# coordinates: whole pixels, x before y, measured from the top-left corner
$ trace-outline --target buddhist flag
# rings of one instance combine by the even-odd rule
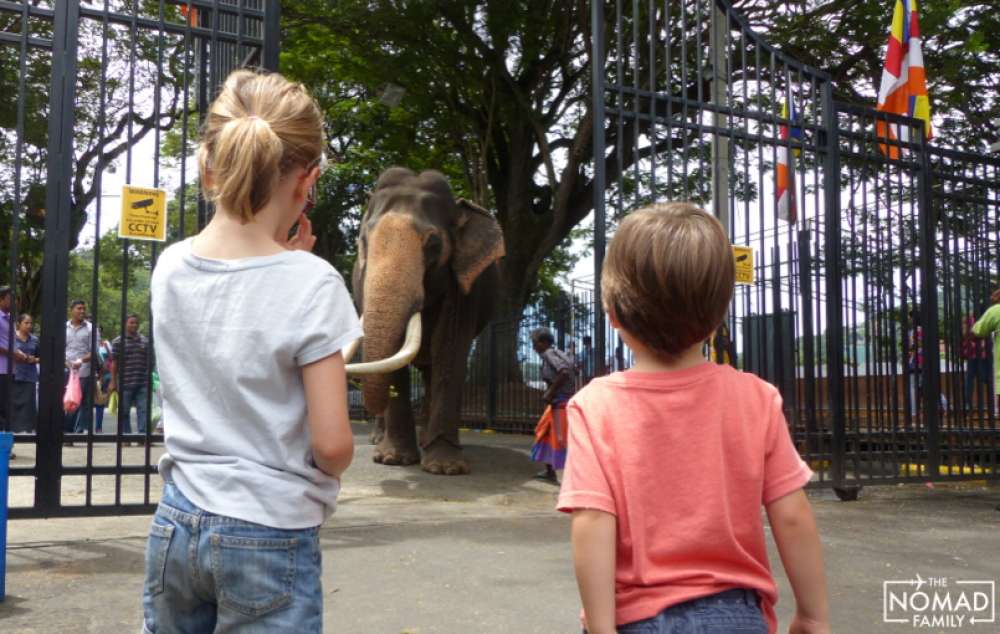
[[[797,219],[797,210],[794,179],[794,158],[799,152],[798,147],[793,152],[789,152],[789,139],[802,139],[802,131],[801,127],[794,125],[798,118],[794,102],[790,93],[782,107],[781,118],[787,121],[792,121],[792,126],[785,122],[780,126],[779,135],[780,142],[777,147],[777,158],[775,170],[775,193],[778,218],[794,224]]]
[[[180,8],[181,15],[187,18],[188,24],[192,26],[198,26],[198,9],[194,7],[190,7],[186,5],[182,5]]]
[[[877,106],[877,111],[903,115],[923,120],[927,140],[932,138],[929,99],[926,84],[926,76],[923,62],[916,0],[896,0]],[[878,137],[906,142],[910,141],[911,131],[909,126],[890,123],[881,120],[876,123]],[[899,158],[899,147],[880,144],[881,151],[891,158]]]

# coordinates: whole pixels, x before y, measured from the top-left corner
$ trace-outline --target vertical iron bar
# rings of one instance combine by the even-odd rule
[[[496,371],[497,365],[496,322],[490,322],[487,328],[488,362],[487,367],[487,382],[488,388],[486,413],[487,425],[492,428],[495,428],[497,421],[497,409],[496,405],[497,397],[497,382]]]
[[[845,477],[845,430],[843,354],[842,338],[843,334],[842,324],[841,251],[840,163],[837,119],[832,84],[827,82],[823,84],[823,110],[826,133],[826,153],[824,163],[824,181],[826,213],[827,220],[825,237],[827,270],[827,372],[833,433],[833,450],[832,479],[835,486],[843,486]]]
[[[594,152],[593,202],[594,208],[594,311],[595,325],[599,323],[600,327],[595,328],[595,372],[599,375],[605,374],[605,330],[601,313],[602,302],[601,276],[605,254],[606,238],[605,180],[606,176],[605,119],[605,83],[604,71],[605,61],[603,47],[604,13],[603,1],[599,0],[592,3],[591,27],[592,47],[592,93]],[[616,142],[620,145],[622,141],[620,134]]]
[[[35,506],[41,516],[51,515],[60,505],[60,485],[62,465],[61,446],[64,415],[62,402],[66,335],[64,325],[70,252],[72,200],[74,106],[77,69],[78,28],[80,7],[79,0],[66,0],[55,7],[52,58],[52,74],[48,120],[48,147],[44,255],[42,273],[43,295],[43,327],[40,345],[41,368],[38,447],[36,459],[37,477],[35,489]]]
[[[920,265],[922,269],[921,284],[921,306],[924,335],[923,347],[924,359],[923,375],[924,387],[924,423],[927,434],[928,450],[928,474],[938,475],[940,462],[940,426],[939,413],[940,391],[940,368],[938,338],[938,305],[936,259],[937,214],[931,199],[931,176],[926,138],[923,125],[918,126],[920,138],[918,150],[919,158],[917,193],[919,204],[919,225],[921,254]]]
[[[808,458],[814,458],[817,451],[816,434],[817,430],[815,388],[815,347],[813,326],[811,273],[812,267],[812,258],[810,238],[810,233],[808,229],[802,229],[799,233],[799,259],[800,291],[803,298],[801,304],[803,312],[804,380],[804,391],[806,410],[806,443]]]
[[[265,13],[264,22],[262,61],[262,67],[272,71],[279,71],[280,35],[280,2],[264,1],[264,8]],[[594,3],[601,4],[601,0]],[[595,35],[600,31],[594,31]],[[603,5],[601,9],[603,14]]]
[[[7,427],[4,431],[12,430],[13,412],[14,351],[16,347],[14,327],[21,311],[18,305],[19,293],[18,284],[19,246],[21,238],[20,218],[24,211],[21,199],[21,172],[24,138],[25,79],[27,74],[28,41],[30,37],[29,16],[29,5],[25,2],[22,6],[21,21],[21,34],[19,54],[19,69],[15,126],[15,146],[14,183],[12,207],[12,227],[10,239],[10,273],[8,279],[11,297],[11,303],[8,325],[8,340],[7,362],[8,374],[2,379],[8,383],[5,387],[8,396],[5,405],[7,410],[4,417]],[[35,432],[37,444],[37,424]]]

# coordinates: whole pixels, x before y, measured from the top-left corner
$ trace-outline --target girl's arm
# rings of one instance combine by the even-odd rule
[[[308,418],[313,458],[318,468],[329,475],[339,479],[352,461],[354,447],[347,406],[347,385],[344,361],[341,352],[302,367],[307,406]]]
[[[596,510],[582,509],[573,511],[571,533],[572,550],[575,570],[585,616],[588,634],[615,634],[615,577],[616,555],[616,518],[611,514]]]

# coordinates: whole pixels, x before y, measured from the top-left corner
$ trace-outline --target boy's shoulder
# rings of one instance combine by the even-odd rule
[[[718,392],[720,398],[734,403],[738,402],[753,407],[767,407],[781,397],[776,387],[754,374],[740,370],[728,365],[716,365],[710,374],[713,379],[723,384],[713,386]],[[590,409],[604,405],[614,408],[621,394],[635,387],[645,392],[656,393],[651,380],[639,380],[625,372],[617,372],[604,376],[596,377],[578,391],[570,402],[580,407]]]

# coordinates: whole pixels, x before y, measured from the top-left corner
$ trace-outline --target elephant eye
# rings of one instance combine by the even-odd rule
[[[435,233],[428,233],[424,240],[424,247],[428,252],[433,251],[437,252],[441,250],[441,236]]]
[[[424,239],[424,249],[427,254],[435,256],[440,253],[442,246],[442,241],[439,235],[435,233],[428,233]]]

